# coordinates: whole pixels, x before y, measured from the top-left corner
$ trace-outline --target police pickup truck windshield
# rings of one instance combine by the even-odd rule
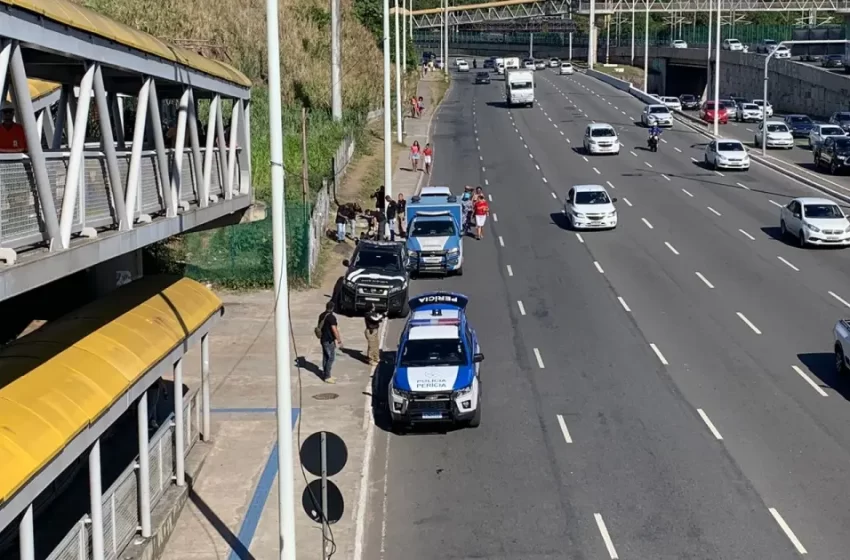
[[[428,339],[426,340],[410,340],[405,344],[400,364],[403,367],[450,366],[461,366],[467,364],[467,356],[462,342],[458,339]]]
[[[356,268],[380,270],[388,272],[395,272],[403,270],[397,253],[386,251],[362,251],[357,254],[353,267]]]
[[[456,235],[456,230],[451,220],[415,220],[410,234],[411,237],[447,237]]]

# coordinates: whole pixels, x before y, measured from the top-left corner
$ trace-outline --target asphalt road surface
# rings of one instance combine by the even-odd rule
[[[486,357],[482,367],[484,412],[481,428],[438,433],[389,434],[380,414],[372,483],[372,505],[364,559],[723,559],[848,558],[850,443],[850,384],[833,376],[831,327],[850,312],[850,250],[801,250],[778,239],[778,209],[794,196],[819,194],[755,163],[749,172],[714,172],[701,166],[706,137],[679,126],[665,134],[658,153],[645,151],[646,131],[638,126],[640,101],[581,74],[569,77],[538,71],[537,106],[523,110],[503,107],[503,81],[475,87],[471,75],[458,75],[436,122],[434,184],[448,184],[459,192],[465,184],[480,184],[493,199],[484,241],[466,240],[464,276],[413,282],[412,294],[434,289],[455,290],[471,295],[469,313]],[[560,212],[571,185],[604,184],[618,201],[620,223],[616,231],[570,232]],[[585,156],[580,148],[584,127],[591,122],[608,122],[618,129],[624,148],[619,156]],[[394,350],[401,326],[397,320],[389,329],[386,347]],[[385,366],[375,385],[381,401],[390,372]]]

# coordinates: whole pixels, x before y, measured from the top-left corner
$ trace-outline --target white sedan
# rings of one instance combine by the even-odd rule
[[[590,155],[601,154],[610,154],[617,155],[620,151],[620,144],[618,136],[615,130],[610,124],[598,123],[593,123],[586,127],[583,143],[585,153]]]
[[[574,69],[571,63],[567,62],[562,62],[560,66],[559,75],[570,75],[574,74]]]
[[[827,137],[834,136],[844,137],[846,134],[844,130],[837,125],[829,124],[816,124],[812,129],[809,135],[808,141],[808,145],[810,148],[814,148],[823,142]]]
[[[651,105],[647,105],[641,115],[641,121],[644,126],[649,127],[656,123],[660,127],[673,127],[673,117],[669,109],[666,105],[653,104]]]
[[[808,245],[839,246],[850,246],[850,222],[840,207],[833,201],[822,198],[801,197],[794,199],[780,211],[780,229],[783,236],[790,236],[795,238],[801,248]]]
[[[766,111],[767,118],[771,118],[773,115],[773,110],[772,106],[769,102],[765,104],[764,100],[760,99],[753,99],[753,103],[761,108]]]
[[[718,139],[710,142],[706,147],[704,157],[704,161],[707,166],[716,169],[720,168],[727,169],[733,169],[748,170],[750,166],[750,159],[745,147],[741,141],[734,139]]]
[[[776,148],[793,149],[795,142],[793,135],[787,125],[781,121],[767,121],[766,148]],[[763,127],[764,123],[760,123],[754,135],[754,145],[760,148],[762,143]]]
[[[678,39],[679,40],[675,40],[671,43],[672,48],[681,49],[686,49],[688,48],[688,44],[684,40]]]
[[[784,45],[780,45],[774,49],[774,57],[778,59],[791,59],[791,52],[789,48]]]
[[[674,97],[666,97],[666,96],[659,99],[671,110],[682,111],[682,106],[681,102],[678,98]]]
[[[461,59],[456,62],[456,65],[458,72],[469,72],[470,69],[469,64],[467,61]]]
[[[604,187],[600,185],[577,185],[570,189],[565,204],[563,211],[572,229],[614,229],[617,225],[617,212],[614,204],[618,199],[610,197]]]

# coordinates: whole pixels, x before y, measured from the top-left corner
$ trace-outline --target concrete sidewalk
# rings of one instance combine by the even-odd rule
[[[213,334],[211,349],[212,376],[213,438],[203,470],[196,479],[188,502],[178,519],[162,556],[165,560],[267,559],[278,558],[277,450],[276,442],[273,295],[269,291],[241,294],[222,293],[227,315]],[[368,460],[371,455],[371,369],[366,362],[363,318],[338,317],[344,345],[332,370],[337,383],[329,386],[320,380],[321,351],[313,332],[319,313],[323,310],[343,269],[340,263],[353,248],[348,244],[336,245],[320,288],[290,294],[292,357],[299,357],[300,368],[292,367],[293,406],[301,410],[294,432],[298,443],[322,429],[339,435],[347,445],[348,459],[343,471],[331,478],[341,491],[345,507],[340,521],[332,526],[336,550],[334,559],[357,559],[356,541],[361,538],[369,517],[367,496]],[[307,484],[296,457],[295,482],[297,553],[299,560],[322,560],[322,528],[311,520],[302,507],[302,494]],[[417,95],[424,97],[427,109],[420,119],[405,118],[406,141],[409,146],[416,139],[424,147],[435,109],[433,101],[442,75],[430,75],[419,83]],[[408,199],[427,178],[423,172],[410,172],[407,151],[401,151],[394,176],[393,197],[402,191]],[[187,385],[197,386],[196,370],[185,371]],[[186,363],[198,362],[193,355]],[[307,482],[316,477],[306,474]]]

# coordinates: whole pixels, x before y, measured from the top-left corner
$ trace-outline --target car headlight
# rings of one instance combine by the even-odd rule
[[[389,293],[397,293],[403,291],[407,286],[407,282],[404,282],[404,283],[391,286],[389,291],[391,292]]]
[[[448,255],[454,255],[459,253],[459,248],[451,248],[453,249],[449,249],[447,252]]]
[[[392,386],[391,389],[393,396],[403,399],[409,399],[410,395],[411,394],[407,391],[402,390],[398,389],[394,386]]]
[[[580,218],[584,218],[586,217],[584,213],[574,211],[573,213],[575,217]]]
[[[818,233],[821,231],[820,229],[815,226],[811,224],[806,222],[805,225],[806,228],[813,232]]]
[[[471,393],[472,391],[473,386],[471,383],[469,386],[458,390],[453,393],[453,398],[458,398]]]
[[[355,286],[355,282],[352,281],[346,278],[345,280],[344,278],[344,286],[350,288],[354,288]]]
[[[607,214],[606,213],[606,218],[615,218],[617,217],[617,213],[618,212],[614,211]]]
[[[418,253],[417,251],[412,249],[408,249],[408,256],[411,258],[418,258]]]

